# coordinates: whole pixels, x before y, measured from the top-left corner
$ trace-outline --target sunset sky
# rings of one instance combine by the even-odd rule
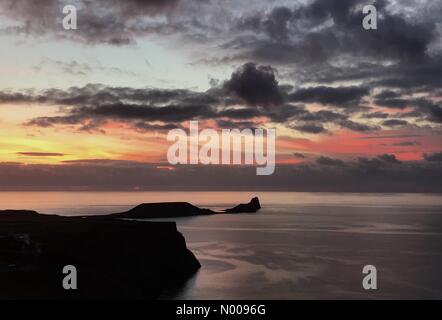
[[[68,187],[131,189],[145,188],[256,187],[279,189],[325,191],[441,191],[442,165],[442,5],[441,1],[409,0],[293,0],[289,1],[225,0],[129,0],[125,1],[1,0],[0,5],[0,170],[2,189]],[[253,168],[187,166],[171,167],[167,162],[167,131],[176,128],[187,128],[190,120],[199,120],[202,127],[221,128],[277,128],[276,156],[278,164],[274,176],[266,178],[253,177]],[[378,30],[363,30],[362,6],[373,3],[379,11]],[[64,30],[62,9],[67,3],[78,7],[78,30]]]

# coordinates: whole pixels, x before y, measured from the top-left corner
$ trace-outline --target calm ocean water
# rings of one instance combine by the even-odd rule
[[[252,196],[259,195],[263,209],[257,214],[225,215],[160,220],[177,221],[179,231],[183,233],[189,246],[203,265],[200,271],[182,287],[164,294],[163,298],[196,299],[318,299],[367,298],[371,299],[390,298],[442,298],[442,195],[418,194],[358,194],[324,193],[256,192],[40,192],[0,192],[0,209],[32,209],[40,212],[67,215],[102,214],[122,211],[144,202],[187,201],[197,205],[215,209],[225,208],[241,202],[247,202]],[[362,268],[366,265],[375,265],[378,271],[378,291],[364,291],[362,287]]]

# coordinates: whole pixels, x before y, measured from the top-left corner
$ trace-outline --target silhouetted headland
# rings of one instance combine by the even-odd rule
[[[141,204],[133,208],[126,212],[113,214],[109,216],[119,218],[130,218],[134,219],[149,218],[160,218],[181,217],[185,217],[202,215],[206,215],[217,214],[213,211],[208,209],[203,209],[186,202],[171,202],[167,203],[153,203]]]
[[[258,197],[254,197],[249,203],[245,204],[240,204],[230,209],[223,210],[225,211],[223,212],[230,213],[254,213],[261,209],[260,203]]]
[[[188,217],[193,216],[210,215],[228,213],[252,213],[256,212],[261,208],[259,200],[256,196],[247,204],[241,204],[230,209],[223,210],[222,212],[218,212],[208,209],[200,208],[189,203],[185,202],[150,203],[138,205],[128,211],[109,215],[110,217],[136,219],[159,218]]]
[[[56,215],[47,215],[25,210],[10,210],[0,211],[0,299],[104,299],[108,298],[139,299],[156,299],[165,289],[176,287],[183,283],[201,267],[200,263],[186,245],[184,237],[177,231],[176,222],[131,221],[125,219],[175,217],[183,217],[203,215],[222,214],[211,210],[199,208],[188,203],[164,203],[142,204],[126,212],[104,216],[74,217],[64,217]],[[65,265],[74,265],[78,272],[78,290],[65,290],[62,286],[62,281],[65,276],[62,272]],[[254,198],[250,203],[226,210],[233,213],[255,211],[260,208],[258,199]]]

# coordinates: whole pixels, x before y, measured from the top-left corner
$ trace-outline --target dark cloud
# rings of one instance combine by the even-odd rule
[[[251,166],[176,166],[173,170],[161,169],[168,164],[161,163],[155,164],[98,159],[71,161],[56,165],[26,165],[15,163],[0,164],[0,188],[12,190],[127,190],[188,190],[259,190],[343,192],[441,192],[442,167],[439,162],[423,162],[392,164],[381,160],[364,158],[355,162],[351,161],[336,165],[326,165],[305,162],[293,165],[277,165],[275,172],[272,176],[256,176],[256,168]]]
[[[99,0],[95,1],[83,0],[72,1],[82,10],[78,20],[81,28],[74,33],[66,33],[60,30],[61,8],[67,2],[60,0],[43,0],[36,3],[25,0],[5,0],[0,4],[4,17],[14,19],[16,24],[3,32],[19,32],[35,35],[53,34],[58,38],[65,38],[90,44],[105,43],[113,45],[126,45],[136,43],[138,39],[155,33],[165,37],[178,34],[186,40],[213,48],[213,44],[226,49],[225,55],[243,61],[254,61],[269,64],[302,63],[307,67],[317,65],[331,65],[335,58],[343,56],[358,57],[367,61],[383,60],[392,61],[420,61],[426,58],[431,45],[437,38],[438,11],[441,5],[423,3],[415,4],[414,16],[404,14],[406,5],[391,1],[373,1],[379,11],[378,32],[368,32],[360,26],[363,18],[362,7],[368,3],[362,0],[317,0],[306,2],[296,1],[289,4],[285,1],[275,1],[265,6],[260,3],[227,2],[221,6],[215,1],[187,0]],[[214,52],[213,56],[224,61],[223,53]]]
[[[167,129],[180,127],[177,123],[184,121],[203,119],[216,118],[216,112],[211,106],[203,105],[170,105],[161,107],[148,105],[136,105],[117,103],[116,104],[102,105],[94,107],[76,107],[70,110],[71,115],[64,116],[42,117],[35,118],[27,122],[25,125],[32,126],[49,127],[55,125],[81,125],[81,130],[93,132],[97,130],[108,121],[116,121],[132,123],[136,129]],[[158,121],[163,122],[163,125],[156,125],[152,123]]]
[[[24,93],[18,93],[0,92],[0,103],[37,103],[61,106],[66,115],[58,116],[48,116],[31,119],[25,125],[46,127],[57,125],[83,125],[83,129],[98,127],[110,120],[128,122],[135,122],[135,127],[139,129],[146,129],[150,127],[154,129],[167,128],[180,122],[190,120],[223,118],[238,119],[249,119],[260,116],[266,116],[267,112],[254,108],[235,108],[231,105],[241,103],[236,98],[227,96],[223,88],[211,89],[203,93],[186,90],[141,89],[118,87],[108,87],[100,85],[87,85],[83,87],[73,87],[67,90],[49,89],[39,93],[30,92]],[[164,122],[162,126],[151,124],[156,121]],[[278,116],[269,113],[269,116]]]
[[[437,53],[419,62],[411,63],[399,63],[384,65],[382,61],[369,63],[361,61],[356,58],[355,61],[347,66],[340,66],[326,65],[309,67],[305,65],[303,73],[291,73],[292,77],[303,82],[314,83],[318,82],[323,83],[360,82],[373,89],[375,88],[389,92],[393,92],[395,94],[381,94],[377,97],[384,100],[391,99],[400,99],[404,93],[408,94],[417,93],[430,93],[430,94],[442,86],[442,78],[437,76],[442,70],[442,53]]]
[[[23,33],[28,35],[37,36],[50,34],[56,37],[91,44],[101,43],[119,46],[133,44],[138,38],[154,32],[161,33],[167,33],[167,25],[163,24],[153,23],[146,18],[169,12],[178,4],[180,0],[130,0],[126,1],[114,0],[99,0],[95,1],[83,0],[77,0],[70,3],[60,0],[43,0],[36,2],[24,0],[5,0],[0,3],[0,8],[4,17],[14,20],[15,25],[2,30],[6,33]],[[71,4],[76,6],[78,10],[78,31],[67,33],[61,28],[62,8],[67,4]]]
[[[36,157],[61,157],[65,155],[64,153],[58,153],[40,152],[17,152],[17,155],[21,156]]]
[[[424,154],[425,161],[426,160],[430,162],[442,162],[442,152],[436,152],[438,153],[428,154]]]
[[[242,17],[238,22],[238,26],[237,26],[239,30],[252,30],[256,32],[262,32],[268,36],[271,39],[278,41],[285,41],[289,40],[290,36],[290,31],[291,21],[293,18],[293,14],[292,10],[286,7],[276,7],[271,10],[267,15],[260,14],[258,13],[252,16]]]
[[[30,119],[25,125],[30,126],[49,127],[57,125],[70,126],[86,132],[105,132],[101,128],[111,121],[123,122],[138,131],[155,130],[166,130],[174,126],[179,127],[182,121],[216,119],[218,124],[229,125],[244,123],[259,125],[264,117],[273,122],[281,123],[299,131],[314,134],[328,132],[323,125],[334,124],[355,131],[370,131],[378,128],[349,120],[349,114],[328,110],[310,111],[304,106],[291,103],[284,103],[291,87],[278,84],[273,68],[247,63],[232,74],[231,78],[220,85],[214,86],[204,92],[179,89],[155,89],[151,88],[141,89],[125,87],[112,87],[96,84],[89,84],[82,87],[72,87],[66,90],[54,89],[47,89],[40,92],[28,91],[20,92],[0,91],[0,103],[29,103],[59,106],[64,114],[55,116],[46,116]],[[329,103],[347,103],[358,100],[368,91],[364,88],[351,87],[347,88],[309,88],[309,95],[316,100]]]
[[[162,131],[168,131],[174,129],[181,128],[181,125],[178,123],[172,123],[162,124],[152,123],[144,121],[138,121],[133,124],[133,128],[141,132]]]
[[[376,131],[374,130],[380,129],[376,126],[373,126],[349,120],[342,120],[337,123],[342,127],[353,131],[360,132]]]
[[[288,25],[293,15],[292,11],[286,7],[277,7],[272,10],[268,16],[267,19],[262,22],[262,27],[265,28],[267,34],[273,39],[280,41],[286,41],[289,37],[289,32]]]
[[[389,119],[391,120],[386,120],[382,123],[384,126],[393,127],[405,126],[409,124],[408,123],[406,120],[393,119]]]
[[[396,146],[415,146],[420,145],[420,143],[416,141],[406,141],[402,142],[394,143],[391,145]]]
[[[374,98],[382,100],[387,99],[393,99],[400,98],[401,96],[401,94],[397,92],[389,90],[383,90],[382,92],[374,96]]]
[[[13,19],[17,25],[8,28],[2,33],[20,32],[33,35],[49,35],[90,44],[130,45],[153,34],[165,39],[170,35],[174,45],[195,44],[205,47],[208,56],[204,61],[219,61],[223,64],[253,61],[259,63],[281,67],[290,80],[298,83],[330,83],[342,80],[357,80],[372,89],[376,87],[406,88],[411,91],[442,87],[440,73],[442,65],[437,42],[440,38],[439,15],[441,5],[435,2],[406,4],[395,1],[373,1],[379,12],[378,30],[373,32],[365,31],[361,25],[363,17],[362,8],[368,2],[361,0],[317,0],[306,2],[275,1],[265,6],[257,2],[246,5],[240,2],[229,2],[222,6],[215,1],[183,0],[165,0],[95,1],[79,0],[75,1],[82,9],[79,18],[80,29],[66,34],[60,27],[62,1],[52,0],[39,1],[38,5],[31,1],[23,0],[4,0],[0,5],[0,10],[5,18]],[[398,97],[376,101],[384,106],[403,109],[405,102]],[[269,105],[280,104],[282,100],[278,90],[273,89],[273,95],[262,103]],[[255,104],[261,101],[260,97],[241,92],[248,103]],[[407,13],[413,5],[413,16]]]
[[[379,127],[374,125],[370,125],[350,120],[348,115],[332,111],[322,110],[315,112],[311,112],[301,108],[298,113],[287,119],[290,120],[294,120],[290,127],[301,132],[314,133],[323,133],[328,131],[324,128],[324,124],[333,124],[337,126],[357,132],[362,132],[375,131],[379,129]]]
[[[379,106],[383,107],[399,109],[403,109],[407,107],[408,103],[408,100],[404,99],[375,99],[374,102],[376,104]]]
[[[418,99],[413,102],[415,111],[417,114],[421,114],[425,116],[426,120],[430,121],[435,123],[442,124],[442,107],[438,104],[426,99]]]
[[[30,126],[36,126],[46,128],[46,127],[50,127],[56,124],[59,125],[74,125],[79,124],[86,120],[88,120],[79,115],[74,115],[70,116],[61,116],[41,117],[35,118],[25,123],[25,125]]]
[[[396,157],[394,154],[385,154],[378,156],[378,160],[379,159],[388,163],[395,164],[399,164],[401,163]]]
[[[105,104],[92,108],[76,108],[75,111],[78,115],[86,117],[101,117],[113,119],[120,119],[127,120],[140,119],[148,121],[178,122],[193,119],[200,119],[211,118],[215,115],[214,111],[210,106],[204,105],[170,105],[162,107],[147,105],[135,105],[120,103],[113,104]]]
[[[437,12],[442,12],[442,4],[405,4],[388,0],[374,1],[379,13],[378,30],[372,32],[364,30],[360,25],[363,17],[362,8],[367,2],[360,0],[316,0],[305,3],[298,3],[291,6],[276,5],[267,11],[260,11],[244,15],[238,23],[237,29],[238,35],[225,46],[230,56],[240,60],[246,59],[279,65],[287,77],[297,84],[299,89],[289,95],[289,102],[317,103],[359,112],[368,104],[369,92],[381,92],[371,97],[375,105],[385,108],[398,109],[413,108],[416,109],[396,117],[413,117],[418,121],[426,120],[437,124],[441,124],[442,110],[434,98],[434,92],[442,86],[442,79],[439,75],[442,71],[442,52],[440,44],[441,31],[438,26],[440,19]],[[376,112],[362,117],[366,119],[388,119],[387,113]],[[427,103],[416,104],[416,99],[411,98],[416,92],[428,96]],[[344,82],[355,82],[360,84],[356,87],[341,87]],[[406,13],[413,6],[413,16]],[[394,125],[396,121],[390,121],[386,125]]]
[[[316,134],[323,133],[327,132],[327,130],[323,125],[319,124],[302,124],[300,125],[293,125],[292,128],[298,131],[312,134]]]
[[[360,137],[357,139],[365,140],[378,139],[382,140],[383,139],[404,138],[413,138],[420,137],[420,135],[418,134],[380,134],[378,135],[366,136]]]
[[[294,157],[298,159],[306,159],[307,157],[304,153],[296,152],[292,154],[294,155]]]
[[[411,64],[404,64],[400,63],[387,66],[380,66],[376,65],[372,66],[363,74],[359,73],[360,74],[354,78],[372,78],[376,79],[371,82],[371,86],[399,89],[408,92],[428,92],[440,87],[442,84],[442,79],[436,75],[442,72],[442,55],[439,53],[426,58],[422,61]]]
[[[260,12],[242,19],[238,24],[238,30],[245,30],[253,31],[256,36],[254,40],[247,43],[242,43],[242,48],[248,47],[248,55],[276,63],[281,62],[323,63],[339,55],[350,55],[400,61],[419,61],[427,57],[427,51],[430,45],[436,38],[436,16],[433,21],[418,20],[412,20],[401,14],[390,10],[388,5],[392,1],[374,1],[379,13],[378,20],[379,32],[368,32],[361,27],[363,17],[362,6],[367,4],[365,0],[316,0],[294,8],[284,7],[278,7],[264,14]]]
[[[139,15],[156,13],[169,8],[178,4],[179,0],[127,0],[123,1],[117,0],[98,0],[105,4],[110,5],[117,8],[124,14],[130,16],[135,16]]]
[[[48,89],[38,92],[30,90],[20,92],[0,91],[0,104],[13,103],[47,104],[61,107],[60,111],[63,115],[39,117],[29,120],[25,125],[32,126],[49,127],[54,125],[77,126],[77,129],[88,132],[104,132],[102,127],[110,121],[124,122],[136,130],[165,130],[174,126],[179,126],[182,121],[212,119],[233,122],[255,122],[267,118],[270,122],[280,123],[299,131],[314,134],[327,132],[326,126],[332,125],[358,132],[376,131],[381,129],[379,125],[356,121],[352,115],[372,109],[362,106],[371,92],[367,86],[353,86],[339,87],[317,86],[297,89],[289,93],[294,87],[287,85],[280,85],[276,77],[276,71],[270,67],[247,63],[238,68],[227,81],[215,85],[206,91],[201,92],[185,89],[161,89],[149,88],[141,89],[126,87],[112,87],[96,84],[89,84],[82,87],[72,87],[68,89]],[[386,119],[382,124],[389,127],[406,126],[409,122],[400,118],[413,118],[417,121],[427,120],[436,123],[441,123],[441,107],[427,98],[409,99],[412,111],[394,115],[397,119]],[[364,114],[358,119],[385,119],[389,117],[387,113],[373,112]],[[388,89],[377,95],[377,99],[398,99],[399,93]],[[313,111],[301,103],[316,103],[327,108],[326,110]]]
[[[355,106],[359,105],[363,97],[369,94],[369,89],[366,87],[358,87],[354,86],[348,87],[336,87],[338,88],[331,87],[320,86],[316,87],[299,89],[293,93],[290,94],[289,99],[294,102],[317,103],[328,105],[333,105],[337,107],[342,107]]]
[[[362,172],[365,174],[372,174],[376,176],[377,176],[381,173],[383,168],[383,167],[388,163],[378,158],[374,158],[370,159],[365,157],[359,157],[357,162],[356,167],[357,170]]]
[[[347,115],[331,111],[325,110],[320,110],[322,111],[312,112],[306,112],[303,114],[299,115],[298,119],[305,121],[316,121],[327,122],[331,122],[339,120],[347,120]]]
[[[32,68],[36,71],[40,73],[44,73],[47,68],[55,68],[59,72],[63,73],[70,76],[76,76],[84,78],[92,74],[102,73],[108,76],[115,76],[119,77],[122,76],[135,77],[137,74],[133,72],[125,70],[124,68],[112,67],[104,66],[99,63],[94,64],[86,63],[81,62],[74,59],[65,61],[61,60],[56,60],[47,58],[43,58],[37,65]]]
[[[316,163],[325,166],[331,166],[344,167],[345,165],[345,164],[342,160],[336,159],[334,159],[327,157],[322,156],[316,160]]]
[[[283,123],[295,118],[301,119],[304,117],[308,117],[311,113],[307,110],[306,110],[304,106],[295,105],[289,104],[284,105],[278,108],[274,108],[270,110],[266,110],[265,113],[272,121]]]
[[[363,115],[363,118],[370,119],[385,119],[389,117],[389,115],[388,113],[380,112],[371,112],[373,113],[368,113]]]
[[[152,164],[143,164],[135,161],[121,160],[116,160],[100,158],[95,158],[93,159],[84,159],[72,160],[68,160],[60,161],[64,164],[86,165],[112,166],[114,165],[127,167],[125,166],[132,166],[143,165],[151,167],[156,165]]]
[[[403,111],[394,113],[380,112],[378,111],[361,115],[360,117],[364,119],[384,119],[391,118],[383,122],[384,125],[393,127],[394,126],[407,125],[412,118],[411,124],[412,123],[419,127],[419,122],[431,122],[434,127],[438,126],[442,121],[442,109],[440,106],[440,101],[435,102],[428,98],[416,98],[414,99],[395,99],[395,102],[390,103],[384,103],[383,107],[395,109],[403,109],[407,108],[408,111]],[[404,102],[397,102],[402,101]]]
[[[229,108],[218,112],[218,116],[221,117],[225,117],[235,119],[248,119],[256,117],[263,115],[255,108]]]
[[[218,127],[222,129],[237,129],[241,130],[246,129],[251,129],[253,130],[260,127],[260,124],[252,121],[233,121],[220,119],[216,121]]]
[[[23,93],[0,92],[0,103],[36,103],[60,106],[66,115],[41,117],[32,119],[25,124],[29,125],[45,127],[56,125],[82,125],[82,129],[87,131],[97,128],[109,120],[128,122],[136,122],[135,127],[141,130],[153,125],[148,122],[160,121],[167,123],[162,127],[167,128],[167,124],[173,124],[184,120],[214,118],[226,116],[241,118],[241,112],[228,109],[224,111],[224,107],[232,103],[237,103],[232,99],[227,99],[221,93],[211,89],[203,93],[186,90],[139,89],[124,87],[111,87],[91,84],[83,87],[73,87],[66,90],[48,89],[38,93],[30,91]],[[248,116],[243,113],[243,117]]]
[[[274,69],[269,66],[258,66],[252,63],[247,63],[232,74],[231,79],[224,83],[224,87],[228,92],[232,93],[249,105],[269,107],[274,106],[279,106],[284,103],[284,98],[275,75]]]

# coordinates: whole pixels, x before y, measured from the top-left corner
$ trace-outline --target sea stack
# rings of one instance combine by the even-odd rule
[[[254,213],[261,209],[260,202],[258,197],[254,197],[249,203],[245,204],[240,204],[230,209],[223,210],[225,211],[223,212],[230,213]]]

